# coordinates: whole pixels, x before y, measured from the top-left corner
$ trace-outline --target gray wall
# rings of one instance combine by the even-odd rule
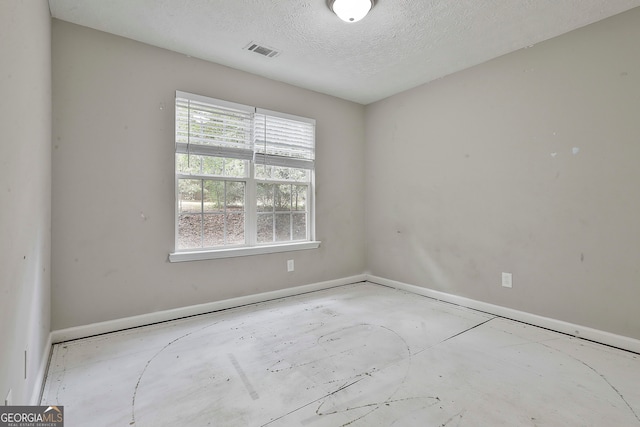
[[[53,219],[52,328],[59,329],[344,277],[364,272],[364,159],[364,107],[359,105],[104,33],[53,19]],[[167,257],[174,247],[174,98],[176,89],[317,119],[317,183],[316,236],[323,244],[316,250],[196,262],[168,263]],[[296,272],[286,273],[286,259],[295,259]]]
[[[366,108],[366,203],[367,267],[376,275],[640,339],[640,138],[640,7],[636,9],[370,105]],[[502,271],[513,273],[513,289],[501,288]]]
[[[37,373],[42,361],[50,328],[50,303],[51,185],[51,72],[50,46],[51,41],[49,8],[45,1],[4,1],[0,2],[0,199],[0,405],[4,403],[8,390],[13,389],[13,404],[29,404],[34,387],[38,387]],[[27,350],[27,379],[24,378],[24,354]]]

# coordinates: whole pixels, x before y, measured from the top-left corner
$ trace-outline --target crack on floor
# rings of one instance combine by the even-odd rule
[[[539,343],[542,345],[550,349],[561,353],[579,362],[591,370],[596,374],[602,378],[609,386],[620,398],[628,408],[634,416],[640,424],[640,417],[629,403],[624,397],[622,393],[611,383],[605,375],[599,372],[599,371],[582,360],[566,352],[556,348],[547,345],[543,343]]]
[[[454,338],[464,334],[487,323],[496,318],[497,317],[493,317],[489,319],[476,325],[469,328],[451,336],[439,342],[438,344],[441,344]]]
[[[528,341],[520,343],[512,344],[501,346],[495,347],[501,349],[510,348],[527,345],[536,344],[542,344],[545,342],[547,342],[559,340],[565,338],[563,337],[558,337],[554,338],[546,339],[535,341]],[[509,335],[513,335],[517,336],[518,335],[512,334]],[[519,337],[525,339],[527,338]]]
[[[496,316],[488,319],[480,323],[475,325],[455,334],[448,337],[433,345],[416,352],[412,354],[414,356],[423,352],[431,349],[445,342],[462,335],[487,323],[499,317],[500,316]]]
[[[590,369],[602,378],[617,394],[629,409],[635,417],[640,424],[640,418],[633,408],[618,389],[608,380],[606,376],[582,360],[576,359],[577,360]]]
[[[387,400],[392,398],[400,389],[406,382],[413,362],[411,350],[410,346],[404,338],[396,331],[384,326],[379,326],[384,329],[385,329],[394,334],[403,342],[407,352],[408,365],[405,372],[403,379],[396,389],[390,394]]]
[[[143,377],[148,368],[153,360],[174,343],[203,330],[219,324],[221,322],[214,322],[199,329],[185,334],[176,338],[168,343],[155,353],[146,363],[137,380],[132,398],[131,411],[131,420],[129,425],[133,425],[136,423],[135,412],[135,406],[138,390]]]
[[[445,427],[455,419],[459,417],[459,419],[460,421],[463,417],[465,410],[463,410],[456,414],[451,417],[442,424],[441,423],[441,427]]]
[[[370,411],[364,414],[359,417],[352,420],[346,423],[341,425],[340,427],[344,427],[352,424],[366,417],[380,408],[381,407],[375,407]]]
[[[349,411],[366,408],[373,407],[389,406],[393,403],[404,402],[412,400],[423,400],[432,399],[435,401],[431,405],[425,406],[427,407],[432,406],[436,404],[441,401],[438,397],[425,396],[427,397],[412,397],[397,399],[390,400],[386,400],[382,402],[378,402],[361,405],[357,406],[349,407],[343,410],[337,410],[330,412],[320,412],[320,409],[324,403],[324,402],[320,405],[316,411],[317,415],[325,416],[328,415],[332,415],[340,413],[344,413]]]
[[[279,417],[273,419],[266,423],[261,425],[261,427],[264,427],[275,422],[292,414],[315,403],[342,391],[356,384],[365,378],[359,378],[359,379],[347,384],[345,384],[334,391],[320,397],[287,413],[282,415]]]

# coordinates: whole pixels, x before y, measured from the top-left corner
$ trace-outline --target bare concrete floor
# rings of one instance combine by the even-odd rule
[[[55,345],[41,403],[65,406],[66,426],[378,426],[640,426],[640,356],[527,325],[377,285],[362,283],[131,330]]]

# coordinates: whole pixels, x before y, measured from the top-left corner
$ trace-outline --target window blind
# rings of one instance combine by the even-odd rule
[[[184,92],[176,91],[176,152],[192,155],[202,155],[251,160],[253,156],[253,141],[252,137],[254,108],[247,106],[209,98]]]
[[[313,169],[315,158],[315,120],[311,119],[224,101],[184,92],[176,91],[176,152],[192,155],[202,155],[250,160],[254,160],[258,164],[306,169]]]
[[[255,160],[257,164],[309,169],[314,169],[315,151],[315,120],[257,108],[254,120],[254,140]]]

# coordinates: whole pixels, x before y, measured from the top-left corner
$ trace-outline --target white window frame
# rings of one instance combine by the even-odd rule
[[[248,172],[245,177],[221,177],[198,175],[187,175],[178,173],[176,157],[174,154],[175,197],[174,216],[174,251],[169,254],[169,262],[178,262],[226,258],[302,250],[314,249],[319,247],[321,242],[315,240],[315,167],[309,168],[310,176],[309,182],[281,181],[274,179],[256,179],[255,174],[255,166],[259,163],[257,156],[265,157],[254,153],[253,159],[247,161]],[[177,245],[179,234],[178,226],[179,216],[179,179],[197,179],[245,182],[245,244],[233,246],[223,246],[211,248],[184,250],[178,250]],[[266,243],[257,243],[257,183],[304,185],[308,184],[307,201],[307,240]],[[176,91],[176,98],[187,99],[220,107],[226,107],[246,111],[251,110],[258,116],[267,116],[315,124],[315,120],[298,116],[257,108],[180,91]],[[176,140],[176,153],[178,153],[178,144]]]

